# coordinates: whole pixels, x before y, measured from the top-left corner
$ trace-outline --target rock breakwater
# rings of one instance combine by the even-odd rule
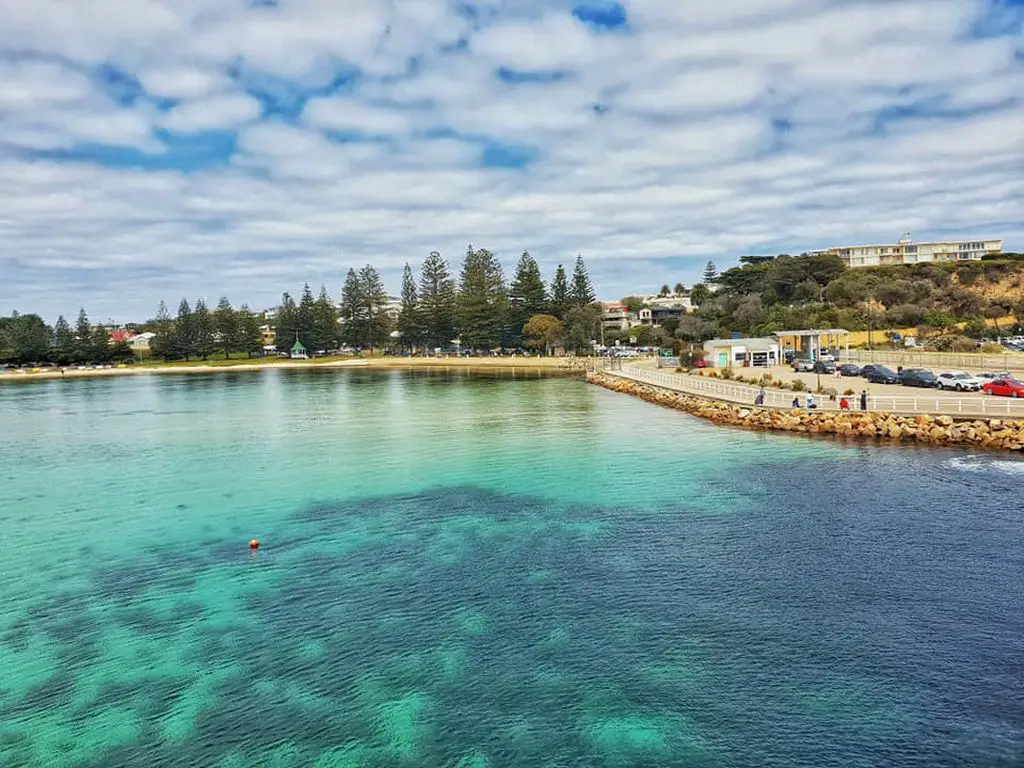
[[[633,395],[649,402],[679,410],[717,423],[754,429],[816,434],[828,434],[945,445],[961,444],[996,450],[1024,451],[1024,421],[992,419],[957,420],[947,415],[905,415],[881,412],[786,410],[740,405],[678,392],[657,386],[603,373],[590,373],[587,381],[611,390]]]

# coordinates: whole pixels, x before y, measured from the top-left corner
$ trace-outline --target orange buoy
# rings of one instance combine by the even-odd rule
[[[258,549],[260,545],[260,541],[257,539],[252,539],[249,543],[250,550],[254,551]]]

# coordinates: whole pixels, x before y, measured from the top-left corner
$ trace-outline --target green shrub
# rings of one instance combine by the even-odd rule
[[[852,388],[848,388],[844,390],[842,394],[845,396],[852,396],[856,394],[855,390]]]
[[[790,388],[795,392],[803,392],[807,390],[806,384],[801,380],[796,380],[791,383]]]

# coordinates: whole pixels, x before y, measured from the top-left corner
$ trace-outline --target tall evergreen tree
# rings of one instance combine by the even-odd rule
[[[204,299],[199,298],[196,303],[192,314],[194,354],[204,360],[208,359],[209,355],[214,351],[213,320]]]
[[[314,308],[315,302],[309,284],[305,283],[303,287],[297,311],[297,332],[300,340],[307,348],[310,354],[321,349],[314,328]]]
[[[567,277],[565,270],[563,265],[559,264],[557,268],[551,284],[550,299],[550,305],[551,313],[556,317],[564,321],[568,312],[572,305]]]
[[[706,284],[714,283],[718,276],[717,269],[714,263],[709,260],[706,265],[703,275],[703,282]]]
[[[77,318],[75,330],[74,358],[75,362],[82,363],[88,362],[91,358],[92,328],[85,310],[81,308]]]
[[[363,265],[358,274],[361,295],[364,305],[366,344],[371,350],[383,343],[388,331],[389,319],[386,314],[386,309],[389,299],[382,280],[376,269],[370,265]]]
[[[174,325],[169,352],[172,358],[188,361],[194,354],[195,347],[194,340],[194,327],[192,310],[188,300],[182,297]]]
[[[457,298],[457,327],[463,347],[471,349],[490,349],[501,344],[506,321],[507,296],[502,269],[494,254],[485,249],[474,250],[471,245],[467,251],[460,276],[459,291]]]
[[[262,340],[260,316],[252,312],[246,304],[242,304],[236,315],[238,319],[236,326],[236,337],[233,347],[236,351],[245,352],[248,357],[260,354],[262,350]]]
[[[364,314],[365,303],[362,298],[362,289],[358,274],[354,268],[349,268],[342,289],[340,303],[340,316],[342,323],[342,338],[345,343],[352,346],[358,346],[362,344],[366,334],[366,324]]]
[[[225,358],[229,358],[232,351],[242,351],[237,349],[236,343],[238,335],[238,326],[240,319],[226,296],[221,296],[216,309],[213,314],[213,325],[218,345],[222,350]]]
[[[90,349],[89,356],[90,360],[95,363],[107,363],[111,361],[111,347],[109,330],[103,324],[98,324],[93,327],[90,339],[89,348]]]
[[[455,313],[456,297],[455,284],[450,272],[449,266],[438,251],[431,251],[421,267],[419,290],[420,321],[422,322],[424,343],[430,349],[447,347],[455,335]]]
[[[161,300],[153,325],[155,335],[150,342],[150,351],[155,356],[161,357],[166,361],[172,353],[174,344],[173,343],[174,324],[165,301]]]
[[[75,335],[64,316],[60,315],[55,324],[53,331],[53,356],[56,362],[62,365],[68,365],[72,360],[74,355],[75,341]]]
[[[420,310],[417,286],[410,266],[407,262],[404,267],[401,289],[401,305],[397,320],[397,329],[402,335],[403,344],[411,349],[417,347],[422,340],[423,329],[420,317]]]
[[[282,295],[282,300],[275,319],[275,347],[280,352],[286,352],[291,349],[296,339],[298,331],[298,316],[296,304],[290,293],[286,292]]]
[[[570,296],[572,305],[576,307],[584,307],[592,303],[597,299],[583,260],[581,255],[578,255],[575,262],[574,270],[570,288]]]
[[[509,332],[510,342],[515,345],[523,345],[523,327],[531,316],[547,313],[548,304],[546,291],[539,267],[531,255],[525,250],[519,259],[514,277],[509,287],[508,298]]]
[[[320,291],[311,311],[311,349],[315,351],[330,351],[337,348],[339,339],[339,329],[337,313],[329,297],[326,287],[321,285]]]

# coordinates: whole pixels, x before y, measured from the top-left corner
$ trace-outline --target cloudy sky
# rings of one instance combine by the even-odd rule
[[[0,313],[38,311],[50,321],[85,304],[94,319],[148,318],[160,299],[222,295],[263,308],[307,281],[337,294],[347,268],[373,262],[396,291],[401,267],[437,249],[457,263],[469,242],[498,252],[509,273],[519,252],[529,248],[546,272],[582,253],[604,299],[695,279],[709,258],[724,267],[744,253],[773,253],[839,244],[976,235],[1003,236],[1010,251],[1024,249],[1024,0],[584,0],[180,0],[0,0]]]

